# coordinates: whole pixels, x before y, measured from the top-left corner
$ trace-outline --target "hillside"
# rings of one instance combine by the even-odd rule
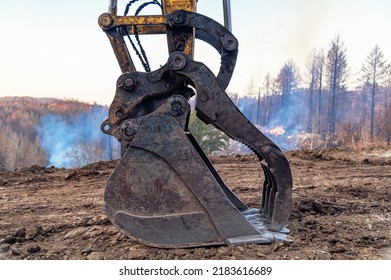
[[[0,171],[12,170],[33,165],[47,166],[54,165],[62,167],[79,166],[103,159],[107,159],[106,148],[109,143],[108,138],[99,129],[100,124],[107,116],[107,107],[79,102],[74,100],[63,100],[52,98],[8,97],[1,97],[0,102],[0,125],[2,129],[0,136]],[[81,147],[93,146],[101,150],[89,151],[98,155],[95,159],[82,158]]]

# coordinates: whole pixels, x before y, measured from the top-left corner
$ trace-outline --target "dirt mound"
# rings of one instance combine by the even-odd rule
[[[257,245],[209,247],[186,249],[161,249],[151,248],[133,241],[118,232],[107,219],[103,209],[103,194],[106,181],[118,162],[100,162],[78,169],[61,169],[53,167],[47,168],[37,166],[0,174],[0,258],[7,259],[306,259],[391,259],[391,171],[389,157],[381,157],[388,151],[367,151],[363,152],[343,151],[315,151],[313,152],[291,152],[287,154],[290,161],[294,180],[293,201],[293,211],[288,226],[293,243],[281,242],[269,245]],[[253,156],[232,156],[211,159],[217,170],[228,185],[251,207],[258,207],[260,200],[260,188],[263,176],[257,159]]]
[[[366,164],[383,165],[391,165],[391,148],[372,147],[371,148],[359,150],[343,150],[339,149],[329,150],[307,150],[309,151],[302,150],[289,152],[289,155],[302,158],[316,161],[320,160],[333,161],[342,161],[358,163]]]

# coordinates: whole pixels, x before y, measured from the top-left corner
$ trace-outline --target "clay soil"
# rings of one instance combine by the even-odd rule
[[[293,200],[293,211],[287,227],[291,230],[290,236],[293,242],[279,242],[267,245],[253,245],[206,247],[186,249],[159,249],[146,246],[133,241],[117,231],[111,224],[105,214],[103,207],[103,193],[106,182],[118,161],[94,163],[79,169],[63,169],[34,166],[15,171],[0,174],[0,259],[138,259],[161,260],[184,259],[299,259],[304,260],[327,259],[391,259],[391,150],[378,148],[362,151],[314,151],[310,152],[296,151],[287,153],[291,166],[294,179]],[[214,158],[213,163],[227,184],[251,207],[257,207],[260,199],[260,187],[263,176],[256,158],[252,156],[231,156]]]

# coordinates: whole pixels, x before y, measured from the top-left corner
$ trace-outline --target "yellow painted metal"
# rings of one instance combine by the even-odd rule
[[[109,8],[109,13],[102,14],[99,19],[99,24],[106,33],[109,39],[122,71],[122,72],[135,71],[134,65],[123,38],[123,36],[118,27],[126,27],[130,34],[136,34],[135,30],[136,28],[139,35],[150,34],[167,34],[167,40],[169,53],[180,50],[190,57],[194,59],[194,50],[195,32],[194,28],[188,27],[170,27],[167,23],[165,15],[169,14],[177,10],[184,10],[192,12],[196,11],[196,0],[162,0],[163,11],[163,15],[129,16],[117,16],[117,1],[111,1],[112,5]],[[179,37],[184,41],[179,44],[175,42],[175,36]]]
[[[177,10],[184,10],[192,12],[196,12],[196,0],[162,0],[163,10],[164,14],[168,14],[173,12]],[[181,30],[183,33],[187,33],[186,40],[182,51],[190,57],[194,59],[194,48],[195,36],[195,32],[194,28],[186,28]],[[168,42],[169,52],[175,51],[174,47],[170,45],[172,33],[170,32],[167,32],[167,38]],[[168,27],[168,31],[170,31],[171,28]]]
[[[167,14],[172,12],[176,10],[184,10],[192,12],[195,12],[196,10],[196,0],[164,0],[162,1],[164,13]]]
[[[135,34],[134,28],[137,28],[137,32],[139,35],[156,34],[166,34],[167,32],[166,25],[151,25],[147,26],[132,26],[128,27],[128,30],[129,34]]]
[[[120,16],[114,17],[114,23],[112,27],[115,26],[126,25],[130,25],[135,26],[135,25],[139,26],[150,25],[162,25],[166,24],[166,20],[164,16],[162,15],[154,15],[148,16],[150,15],[146,16]]]

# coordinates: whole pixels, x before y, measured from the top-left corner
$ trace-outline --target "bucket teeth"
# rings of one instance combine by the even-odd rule
[[[271,243],[279,241],[285,241],[290,242],[292,241],[289,237],[290,230],[285,227],[278,231],[273,231],[267,223],[267,219],[265,217],[262,213],[260,209],[252,208],[247,209],[241,212],[243,216],[253,227],[259,231],[259,234],[251,236],[244,236],[233,238],[228,239],[227,242],[231,245],[247,244],[258,243],[262,244]]]

